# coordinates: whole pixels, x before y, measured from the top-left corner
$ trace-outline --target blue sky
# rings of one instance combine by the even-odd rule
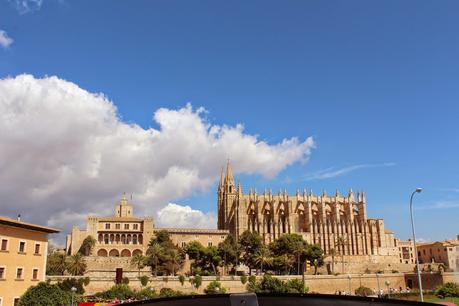
[[[337,188],[343,193],[350,188],[366,191],[369,216],[385,218],[386,225],[404,239],[410,236],[408,202],[411,191],[420,185],[425,191],[415,197],[417,229],[419,237],[432,240],[452,238],[459,233],[459,123],[459,3],[455,1],[180,1],[47,1],[18,9],[15,0],[0,0],[0,28],[14,41],[6,47],[0,47],[0,78],[26,73],[39,77],[54,75],[74,83],[87,91],[104,93],[116,106],[123,121],[137,124],[145,128],[158,127],[151,117],[158,108],[180,109],[190,101],[194,107],[204,106],[206,119],[214,124],[234,126],[241,122],[246,131],[269,143],[277,143],[286,138],[297,137],[302,141],[312,135],[316,146],[306,163],[297,162],[272,178],[244,173],[239,176],[246,191],[250,184],[260,190],[285,188],[291,193],[304,188],[334,193]],[[216,211],[215,187],[203,192],[198,190],[175,201],[208,212]]]

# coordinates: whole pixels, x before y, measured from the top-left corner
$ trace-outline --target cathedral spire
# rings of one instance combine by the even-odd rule
[[[232,169],[230,163],[230,162],[228,159],[226,171],[225,182],[228,185],[234,185],[234,179]]]

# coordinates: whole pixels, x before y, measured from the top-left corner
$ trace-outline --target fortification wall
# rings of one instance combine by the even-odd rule
[[[348,275],[340,275],[336,276],[330,275],[305,275],[305,285],[309,288],[309,292],[328,293],[334,293],[338,291],[344,291],[349,292],[349,287],[353,293],[360,285],[365,286],[376,290],[379,288],[386,289],[385,282],[389,281],[392,288],[406,287],[404,274],[399,273],[395,274],[361,275],[357,274],[351,275],[350,280]],[[217,277],[203,277],[202,286],[197,289],[192,287],[188,277],[182,285],[177,277],[151,277],[147,286],[159,292],[161,288],[169,288],[187,293],[197,292],[198,293],[203,293],[208,284]],[[85,289],[88,295],[108,289],[115,284],[115,278],[113,274],[113,277],[90,277],[90,283]],[[219,279],[225,289],[226,288],[228,293],[246,292],[246,285],[242,284],[239,276],[226,276]],[[129,276],[129,286],[137,290],[141,288],[140,282],[137,276]],[[301,279],[301,276],[275,276],[283,280],[294,279]],[[53,283],[68,277],[51,276],[47,278]]]

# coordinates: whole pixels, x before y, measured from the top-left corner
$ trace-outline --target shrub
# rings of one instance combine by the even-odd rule
[[[71,291],[72,286],[73,287],[77,289],[76,292],[78,294],[84,294],[85,291],[83,287],[84,280],[82,279],[68,278],[57,284],[59,288],[65,291]]]
[[[38,306],[53,306],[70,305],[72,298],[72,293],[68,291],[62,290],[59,286],[50,284],[45,282],[41,282],[34,286],[29,288],[22,296],[19,301],[19,306],[27,306],[31,305]]]
[[[240,280],[242,284],[246,284],[248,280],[247,276],[243,275],[240,277]]]
[[[88,277],[83,278],[81,279],[84,286],[85,286],[89,285],[90,281],[90,278]]]
[[[174,291],[173,289],[169,288],[162,288],[160,291],[160,297],[169,297],[180,296],[184,294],[180,291]]]
[[[250,280],[247,286],[247,290],[251,292],[262,293],[303,293],[308,291],[308,288],[304,287],[304,284],[302,280],[296,279],[289,280],[286,282],[283,281],[270,275],[265,274],[261,280],[252,282]]]
[[[286,287],[285,289],[287,293],[306,293],[308,290],[308,288],[304,286],[304,282],[302,280],[298,279],[292,279],[290,280],[289,280],[285,283]]]
[[[142,286],[143,287],[144,287],[148,284],[149,278],[148,276],[144,275],[139,277],[138,278]]]
[[[179,279],[178,277],[180,284],[181,282],[182,287],[183,286],[185,281],[185,277],[183,275],[179,275]]]
[[[439,297],[443,298],[448,297],[459,297],[459,284],[451,282],[448,282],[440,286],[436,289],[435,294]]]
[[[394,269],[390,272],[395,273],[399,273],[399,271]]]
[[[256,276],[252,275],[248,278],[249,283],[255,283],[256,281]]]
[[[128,285],[129,283],[129,278],[127,277],[123,277],[122,280],[122,284]]]
[[[372,288],[371,290],[370,288],[363,286],[361,286],[355,290],[355,294],[359,296],[368,296],[373,294]]]
[[[190,282],[197,290],[202,284],[202,276],[198,275],[197,275],[192,278],[190,278]]]
[[[126,284],[120,284],[112,286],[109,290],[102,292],[101,292],[94,294],[95,297],[105,299],[120,299],[120,300],[124,299],[135,298],[136,295],[134,291]]]
[[[144,288],[138,292],[136,294],[136,298],[139,299],[151,299],[156,298],[158,297],[156,293],[152,288],[148,287],[149,288]]]
[[[223,287],[219,281],[213,281],[209,283],[209,284],[204,290],[205,293],[208,294],[222,294],[226,293],[226,289]]]

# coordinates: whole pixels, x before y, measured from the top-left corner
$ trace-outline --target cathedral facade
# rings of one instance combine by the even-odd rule
[[[222,173],[218,189],[218,229],[227,230],[237,238],[246,230],[259,233],[266,244],[286,233],[294,233],[302,235],[307,242],[313,244],[319,244],[327,255],[331,254],[333,248],[337,254],[356,256],[361,255],[393,257],[394,262],[398,262],[398,253],[397,242],[393,233],[385,228],[383,219],[367,218],[365,192],[355,194],[351,189],[346,195],[342,195],[337,191],[335,195],[327,195],[325,192],[319,195],[315,195],[312,190],[290,195],[285,191],[281,191],[275,194],[270,190],[259,194],[256,190],[250,189],[249,194],[244,194],[240,182],[236,186],[230,165],[228,163],[226,173]]]

